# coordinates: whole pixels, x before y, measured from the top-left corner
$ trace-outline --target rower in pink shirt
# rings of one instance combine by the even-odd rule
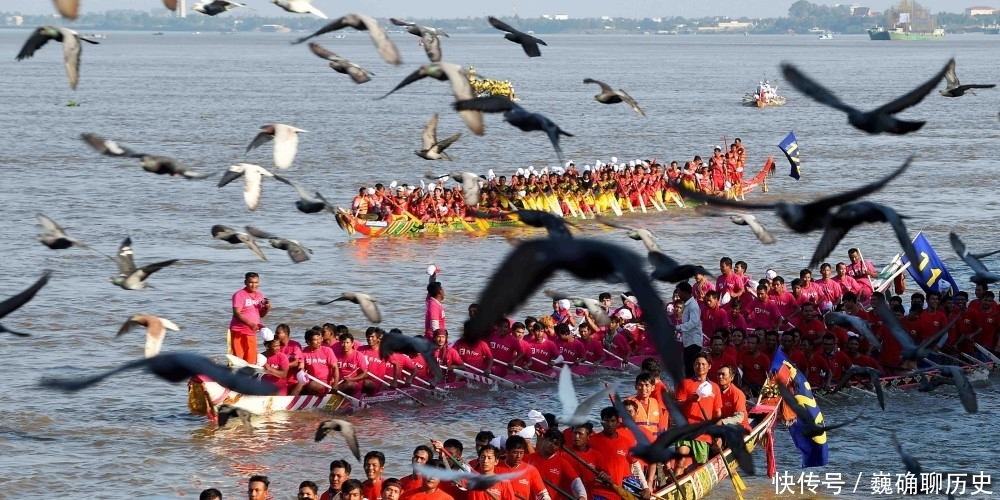
[[[839,304],[843,295],[843,290],[840,283],[836,281],[832,278],[832,266],[828,263],[823,263],[820,268],[821,275],[821,279],[813,283],[821,288],[823,300],[819,303],[821,304],[827,301],[834,305]]]
[[[863,260],[859,249],[855,248],[850,248],[848,254],[851,264],[846,267],[847,274],[856,280],[860,285],[862,292],[858,298],[863,302],[867,302],[873,292],[873,288],[871,278],[878,278],[878,272],[874,267],[870,261]]]
[[[755,297],[748,308],[750,313],[750,321],[748,326],[753,329],[762,328],[766,330],[775,330],[779,320],[782,315],[778,305],[772,300],[772,296],[768,292],[767,285],[762,284],[757,286],[757,297]]]
[[[345,333],[339,337],[341,347],[343,351],[343,356],[337,359],[341,377],[338,387],[342,392],[353,393],[360,390],[372,395],[377,389],[376,383],[368,377],[368,365],[366,356],[355,349],[353,334]]]
[[[818,306],[822,304],[824,295],[821,287],[812,281],[812,274],[810,269],[802,269],[800,272],[800,282],[802,289],[801,294],[804,299],[800,302],[800,306],[807,301],[812,303]]]
[[[488,338],[488,345],[492,352],[495,362],[492,368],[492,373],[501,377],[505,377],[510,371],[512,366],[518,366],[524,356],[524,352],[521,346],[521,342],[515,335],[511,333],[511,325],[509,320],[505,318],[501,318],[496,324],[494,333]]]
[[[798,305],[794,296],[786,289],[784,280],[781,276],[777,276],[772,280],[774,289],[769,292],[771,301],[775,303],[782,317],[787,318],[798,311]]]
[[[480,374],[484,373],[487,374],[492,373],[493,361],[493,353],[489,346],[485,341],[472,339],[462,336],[453,344],[453,348],[457,351],[463,362],[468,367],[472,367],[474,373]]]
[[[556,325],[556,332],[557,338],[555,344],[559,349],[560,355],[564,358],[564,362],[576,364],[585,359],[586,349],[582,342],[574,337],[566,324]]]
[[[745,279],[733,272],[733,262],[731,258],[727,257],[723,257],[720,261],[720,275],[716,278],[715,289],[720,298],[725,296],[727,292],[732,300],[739,300],[744,293],[746,284]]]
[[[526,351],[526,357],[529,364],[527,368],[544,373],[549,373],[553,368],[553,361],[560,357],[559,350],[555,343],[547,338],[545,332],[544,327],[539,323],[533,326],[532,338]]]
[[[700,307],[703,307],[705,302],[705,295],[711,291],[715,291],[715,285],[703,274],[697,273],[695,276],[695,282],[693,286],[692,295],[698,303]]]

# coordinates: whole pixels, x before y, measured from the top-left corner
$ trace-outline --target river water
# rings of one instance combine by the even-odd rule
[[[380,61],[365,34],[351,32],[343,39],[321,37],[319,42],[375,72],[372,82],[357,86],[301,47],[288,44],[295,34],[185,34],[113,33],[99,45],[85,46],[78,91],[67,86],[58,44],[51,43],[30,60],[13,61],[28,30],[0,32],[0,116],[5,117],[0,271],[6,298],[29,285],[47,268],[57,272],[31,304],[4,319],[6,326],[35,333],[29,340],[0,335],[7,389],[0,394],[0,499],[75,493],[94,498],[191,497],[206,487],[219,487],[228,499],[242,496],[249,473],[269,474],[275,499],[292,497],[299,482],[309,478],[325,488],[328,461],[349,456],[339,439],[312,443],[314,425],[331,415],[307,412],[259,417],[254,434],[222,429],[187,412],[185,384],[170,385],[138,372],[69,396],[35,388],[41,375],[73,377],[104,370],[142,355],[141,333],[115,338],[117,327],[132,313],[147,312],[170,318],[183,328],[168,335],[164,349],[222,355],[230,298],[250,269],[261,273],[261,288],[275,305],[268,323],[287,322],[297,338],[308,325],[330,322],[367,327],[356,307],[314,305],[340,291],[366,291],[379,298],[385,326],[420,331],[427,264],[442,267],[448,316],[455,325],[510,246],[498,234],[370,240],[348,238],[330,216],[298,214],[290,189],[268,181],[259,211],[246,211],[238,184],[216,189],[214,180],[190,181],[153,176],[126,161],[98,156],[79,139],[80,132],[96,133],[143,152],[173,156],[202,171],[217,172],[241,160],[270,165],[270,147],[243,154],[260,125],[277,122],[303,127],[298,158],[286,177],[345,206],[360,186],[396,180],[415,184],[428,169],[508,173],[521,166],[555,166],[556,157],[544,135],[524,133],[489,115],[486,136],[472,136],[449,107],[453,99],[445,83],[422,80],[381,101],[374,100],[426,60],[414,36],[393,33],[406,64],[394,68]],[[779,62],[790,61],[858,107],[873,108],[925,81],[954,55],[963,83],[997,82],[997,36],[951,36],[939,43],[885,43],[851,35],[823,41],[811,36],[549,36],[541,58],[530,59],[498,34],[444,39],[445,60],[475,67],[482,76],[511,80],[524,107],[547,115],[575,136],[561,140],[567,157],[582,165],[617,157],[684,161],[736,136],[744,140],[750,167],[761,165],[788,131],[795,131],[802,153],[802,181],[791,180],[781,157],[768,194],[751,198],[805,200],[881,177],[913,154],[914,166],[873,198],[906,213],[911,234],[923,230],[963,286],[969,274],[947,245],[947,231],[957,231],[974,251],[993,249],[998,218],[996,143],[1000,130],[996,89],[952,100],[933,95],[902,116],[929,121],[920,132],[902,137],[870,136],[848,127],[844,114],[815,103],[777,82],[787,106],[761,110],[740,107],[740,98],[763,78],[776,79]],[[866,418],[830,436],[830,465],[812,472],[842,474],[854,498],[870,497],[872,472],[903,472],[885,429],[897,428],[905,447],[931,471],[982,470],[997,478],[996,439],[990,423],[1000,407],[994,380],[979,384],[979,414],[962,413],[952,388],[926,394],[890,390],[885,414],[878,410],[873,397],[858,393],[820,400],[827,421],[836,422],[864,411]],[[388,476],[406,474],[410,450],[430,438],[458,437],[469,445],[480,427],[500,432],[509,418],[558,409],[549,387],[454,396],[447,403],[386,405],[353,417],[364,450],[381,449],[389,457]],[[676,258],[714,268],[722,255],[747,261],[755,277],[771,266],[788,275],[805,266],[817,237],[789,234],[770,214],[761,214],[780,242],[767,248],[724,219],[703,219],[686,209],[626,218],[661,235],[661,245]],[[50,251],[35,242],[37,212],[46,213],[84,241],[111,255],[125,235],[131,235],[138,265],[173,258],[184,261],[153,276],[148,292],[124,291],[107,283],[117,268],[105,258],[82,250]],[[212,224],[251,225],[300,241],[315,250],[311,261],[297,265],[270,248],[268,262],[210,237]],[[898,251],[886,226],[865,226],[852,232],[830,259],[846,261],[846,249],[858,245],[879,266]],[[430,164],[414,156],[423,124],[433,112],[441,112],[439,135],[464,134],[450,150],[456,162]],[[591,100],[598,88],[579,83],[588,76],[628,91],[649,114],[643,119],[624,106],[603,106]],[[799,457],[784,430],[776,431],[779,470],[799,474]],[[763,474],[748,479],[748,498],[783,497]],[[609,286],[558,277],[551,286],[594,296]],[[582,236],[613,240],[639,251],[639,244],[585,222]],[[539,294],[516,315],[544,314],[548,300]],[[711,498],[732,498],[731,486],[723,484]],[[607,376],[578,388],[593,391]]]

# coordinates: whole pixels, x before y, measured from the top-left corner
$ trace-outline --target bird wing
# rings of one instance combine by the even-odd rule
[[[171,259],[169,260],[146,265],[136,270],[128,276],[125,283],[130,289],[132,285],[137,285],[154,273],[179,261],[176,259]]]
[[[919,349],[924,349],[931,345],[936,345],[940,338],[949,332],[959,319],[961,315],[955,315],[942,329],[922,341],[917,347]]]
[[[285,249],[288,253],[290,258],[296,263],[306,262],[310,259],[308,253],[312,253],[311,250],[292,240],[282,240],[284,243]]]
[[[440,62],[442,58],[442,54],[439,37],[432,31],[428,30],[421,30],[421,35],[423,46],[428,57],[431,62]]]
[[[499,30],[508,32],[517,35],[523,35],[525,34],[517,30],[500,20],[492,16],[488,16],[488,21],[490,25]]]
[[[146,360],[149,364],[151,371],[158,376],[172,382],[186,381],[195,375],[203,375],[224,387],[241,394],[262,396],[273,395],[278,391],[277,387],[267,382],[231,370],[215,363],[209,358],[192,353],[178,352],[160,354]]]
[[[272,239],[279,237],[275,235],[264,231],[259,229],[252,226],[245,226],[245,228],[249,234],[257,238],[266,239]]]
[[[986,268],[984,264],[976,258],[970,254],[965,244],[956,233],[950,231],[949,238],[952,246],[957,254],[972,270],[977,275],[989,275],[993,273]],[[919,262],[919,260],[915,260],[914,262]]]
[[[452,92],[457,100],[473,99],[476,95],[470,83],[466,72],[459,65],[448,63],[436,63],[440,69],[447,77],[450,83]]]
[[[978,405],[976,393],[973,387],[959,367],[953,366],[943,367],[940,368],[949,374],[953,381],[959,396],[960,402],[967,413],[978,413]]]
[[[605,82],[589,78],[585,78],[583,81],[584,84],[589,84],[591,83],[599,85],[602,93],[610,93],[614,90],[607,84]]]
[[[253,211],[257,209],[262,195],[262,181],[265,170],[261,167],[249,164],[243,164],[244,187],[243,194],[245,202],[249,210]]]
[[[772,244],[776,242],[775,238],[763,226],[755,216],[748,214],[742,216],[743,220],[749,227],[757,239],[764,244]]]
[[[842,101],[831,92],[813,80],[809,78],[792,65],[784,62],[781,66],[783,74],[788,82],[799,91],[819,102],[848,113],[856,111],[856,109],[848,105]]]
[[[621,395],[612,391],[606,391],[611,397],[612,406],[617,410],[622,422],[629,431],[631,431],[639,448],[648,447],[650,443],[644,432],[640,429],[635,421],[628,412],[624,406]]]
[[[232,243],[234,238],[237,234],[237,231],[227,226],[223,225],[213,225],[211,229],[211,233],[214,239],[218,239]]]
[[[929,93],[936,87],[954,63],[954,59],[950,59],[949,61],[937,74],[917,88],[874,110],[874,113],[882,114],[883,113],[890,114],[899,112],[920,102]]]
[[[149,360],[144,358],[126,363],[108,371],[89,377],[74,377],[68,378],[42,377],[37,384],[41,387],[59,390],[66,392],[75,392],[99,383],[105,379],[121,372],[146,366]]]
[[[297,153],[298,139],[298,135],[299,129],[281,124],[275,124],[274,149],[274,162],[277,167],[281,169],[286,169],[290,167]]]
[[[374,75],[366,69],[354,63],[345,60],[347,74],[351,77],[354,82],[360,84],[371,80],[370,75]]]
[[[575,388],[572,381],[573,374],[569,364],[563,364],[559,374],[558,385],[558,398],[562,408],[562,416],[571,419],[576,412],[579,405]],[[601,391],[602,394],[608,391]]]
[[[37,216],[42,227],[45,232],[57,237],[61,237],[66,238],[65,230],[54,221],[50,218],[40,213]]]
[[[901,216],[893,209],[887,206],[875,203],[866,203],[867,206],[878,212],[882,219],[891,225],[899,243],[905,254],[909,262],[915,263],[919,263],[921,259],[918,255],[913,245]]]
[[[913,158],[912,155],[898,168],[888,175],[878,180],[846,192],[819,199],[805,205],[807,211],[817,211],[823,207],[830,208],[844,204],[880,190],[889,182],[904,172],[909,166]]]
[[[298,44],[320,35],[341,29],[350,25],[345,22],[345,16],[334,20],[310,35],[300,38],[293,42],[293,44]]]
[[[885,302],[879,302],[876,306],[876,311],[886,327],[900,345],[906,350],[915,348],[916,345],[907,331],[905,331],[893,312],[889,308]]]
[[[116,261],[118,265],[120,274],[125,275],[131,275],[136,269],[133,257],[133,251],[131,245],[131,238],[127,237],[120,246],[117,256]]]
[[[19,61],[23,59],[32,57],[36,51],[46,44],[49,40],[54,38],[57,32],[55,28],[47,26],[37,28],[31,35],[22,47],[15,59]]]
[[[951,90],[956,88],[960,86],[960,83],[957,77],[955,69],[956,64],[953,58],[949,63],[945,72],[944,76],[946,83],[946,89]]]
[[[241,233],[237,233],[236,235],[239,240],[244,244],[263,261],[267,261],[267,258],[257,244],[255,240],[252,236]]]
[[[468,173],[464,173],[461,178],[461,188],[466,205],[476,207],[479,203],[480,194],[479,177],[474,174]]]
[[[369,295],[357,293],[355,296],[362,311],[368,320],[374,323],[381,323],[381,316],[374,298]]]
[[[377,51],[384,60],[390,64],[399,66],[402,62],[395,44],[390,40],[387,34],[375,18],[362,14],[356,14],[368,31]]]
[[[273,132],[270,132],[270,126],[266,126],[261,129],[268,129],[258,133],[252,141],[247,147],[245,152],[249,152],[249,151],[258,147],[270,141],[274,138]]]
[[[500,112],[505,112],[520,107],[508,98],[503,96],[489,96],[485,97],[476,97],[469,99],[460,100],[452,104],[457,111],[470,110],[493,113]]]
[[[46,271],[33,285],[14,296],[7,299],[0,303],[0,318],[4,317],[16,310],[32,299],[39,290],[46,285],[51,275],[51,271]]]
[[[361,461],[360,447],[356,435],[354,425],[347,421],[336,419],[332,419],[320,423],[316,433],[316,442],[320,441],[325,435],[332,431],[340,432],[349,448],[358,461]]]
[[[68,18],[73,20],[77,19],[79,10],[79,0],[53,0],[58,11],[64,18]]]
[[[814,268],[820,264],[826,257],[830,255],[840,242],[855,224],[827,224],[814,252],[809,265],[810,268]]]
[[[429,150],[438,142],[436,131],[439,118],[438,113],[434,113],[425,125],[423,129],[422,138],[422,149]]]
[[[638,114],[642,116],[646,116],[644,111],[640,108],[635,100],[628,94],[624,90],[618,89],[616,93],[620,96],[623,101],[632,107],[633,110]]]
[[[428,76],[427,71],[427,66],[422,66],[422,67],[411,73],[405,78],[395,87],[385,94],[376,98],[376,100],[383,99],[398,90],[412,83],[422,79]]]
[[[430,149],[436,150],[439,153],[443,152],[447,148],[461,137],[461,133],[457,133],[443,140],[434,143]]]
[[[58,28],[63,36],[64,63],[71,88],[75,90],[78,82],[78,74],[82,49],[78,36],[74,31],[64,28]]]
[[[137,155],[130,150],[121,146],[117,143],[115,141],[107,140],[93,134],[83,133],[80,137],[94,149],[100,153],[105,155],[118,157],[125,156],[135,157]]]
[[[799,422],[807,427],[816,425],[813,417],[808,410],[798,401],[796,397],[788,388],[785,384],[779,383],[777,385],[782,398],[793,411],[796,415]]]
[[[308,46],[313,53],[319,57],[331,61],[341,61],[344,59],[337,54],[328,50],[324,47],[314,42],[310,42]]]
[[[393,24],[397,26],[416,26],[416,23],[408,22],[407,21],[396,18],[389,18],[389,21]]]

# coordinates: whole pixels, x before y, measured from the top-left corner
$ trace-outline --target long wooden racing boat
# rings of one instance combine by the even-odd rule
[[[529,209],[549,211],[567,219],[591,219],[598,215],[609,217],[620,216],[624,213],[656,213],[693,205],[683,199],[672,189],[667,189],[648,197],[637,196],[634,201],[629,197],[608,193],[597,195],[591,193],[562,195],[550,194],[531,194],[516,199],[514,203]],[[370,237],[435,235],[450,232],[485,232],[493,228],[523,226],[518,219],[499,214],[480,219],[453,217],[439,221],[435,220],[423,221],[409,213],[398,215],[392,214],[384,219],[378,219],[371,215],[356,216],[346,209],[338,207],[335,214],[338,225],[350,235],[358,235]],[[726,197],[741,198],[760,188],[763,193],[768,191],[766,180],[775,170],[773,157],[768,157],[760,171],[754,176],[731,188],[726,193]]]
[[[940,374],[939,370],[931,370],[929,371],[915,374],[893,375],[878,378],[880,385],[884,388],[906,389],[920,386],[924,382],[929,380],[936,375]],[[977,374],[982,377],[986,377],[1000,369],[1000,365],[991,361],[981,361],[979,362],[962,366],[961,370],[965,373],[967,377]],[[863,387],[870,384],[864,380],[852,380],[850,385],[853,387]],[[823,388],[816,391],[822,394],[829,392]]]
[[[738,466],[731,448],[727,448],[722,453],[711,458],[704,464],[692,471],[678,478],[678,482],[669,485],[653,493],[653,498],[665,500],[696,500],[706,497],[711,491],[715,487],[731,475],[730,471],[737,470]],[[761,444],[767,439],[772,439],[771,429],[776,422],[782,404],[780,398],[767,398],[759,401],[754,407],[749,410],[751,421],[751,432],[743,439],[748,451],[752,452],[757,444]]]

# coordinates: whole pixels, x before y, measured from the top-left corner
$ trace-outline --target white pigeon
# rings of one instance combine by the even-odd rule
[[[218,186],[221,187],[240,177],[244,177],[244,199],[249,210],[253,211],[258,208],[262,192],[262,182],[264,176],[276,178],[279,177],[259,165],[243,163],[239,163],[230,167],[220,180]]]
[[[573,426],[582,425],[590,420],[589,414],[597,403],[610,392],[613,393],[617,386],[617,381],[608,388],[603,389],[588,397],[583,402],[578,401],[576,391],[572,379],[573,374],[568,364],[563,364],[559,377],[558,386],[558,395],[562,408],[562,414],[557,417],[557,422],[566,426]]]
[[[145,357],[150,358],[160,353],[166,330],[179,331],[179,327],[174,323],[167,319],[151,315],[141,314],[136,314],[129,317],[127,321],[121,326],[116,336],[120,336],[128,332],[137,326],[146,326]]]
[[[246,152],[256,148],[265,143],[272,140],[274,141],[274,162],[275,166],[281,169],[286,169],[290,167],[297,153],[298,139],[298,133],[307,131],[288,125],[275,123],[260,127],[260,131],[247,148]]]
[[[426,173],[426,178],[432,180],[450,178],[460,183],[463,196],[466,205],[472,207],[478,207],[480,198],[480,185],[481,177],[473,173],[456,171],[446,175],[436,175],[431,172]]]
[[[325,14],[315,7],[311,5],[311,0],[272,0],[270,1],[288,12],[295,13],[308,14],[310,13],[324,19],[329,19]]]

